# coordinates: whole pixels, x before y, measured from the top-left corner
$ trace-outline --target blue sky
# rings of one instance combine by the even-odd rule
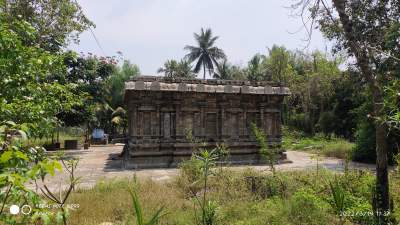
[[[220,37],[215,44],[224,50],[230,62],[244,66],[254,54],[259,53],[265,54],[273,44],[284,45],[289,49],[303,49],[306,44],[303,40],[306,32],[291,34],[299,29],[302,25],[300,18],[294,18],[290,16],[290,11],[287,7],[295,1],[293,0],[145,0],[79,0],[84,12],[96,25],[94,32],[103,50],[98,47],[91,33],[87,31],[82,34],[79,45],[71,44],[68,48],[81,52],[89,52],[99,55],[116,55],[116,51],[122,51],[124,58],[138,65],[142,73],[146,75],[155,75],[157,70],[168,59],[181,59],[186,53],[183,49],[185,45],[194,45],[193,32],[199,32],[201,27],[212,29],[214,34]],[[324,51],[329,48],[329,44],[318,31],[314,30],[310,46],[305,50],[310,51],[319,49]]]

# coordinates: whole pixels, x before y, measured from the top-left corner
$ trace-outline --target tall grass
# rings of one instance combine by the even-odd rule
[[[324,156],[331,157],[335,157],[343,159],[347,158],[351,153],[355,145],[355,144],[348,141],[342,138],[335,137],[333,136],[329,137],[319,134],[312,137],[306,136],[304,134],[285,128],[283,135],[283,147],[287,150],[306,151],[314,153],[318,153]]]

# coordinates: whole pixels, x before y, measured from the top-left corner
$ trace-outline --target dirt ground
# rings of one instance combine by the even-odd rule
[[[76,176],[81,178],[78,188],[87,188],[91,187],[97,182],[103,179],[116,178],[131,178],[136,175],[140,179],[145,178],[149,178],[155,181],[166,181],[178,174],[178,169],[174,168],[154,169],[130,170],[123,169],[121,160],[116,157],[122,151],[123,145],[109,145],[105,146],[91,146],[89,150],[70,150],[65,152],[68,156],[78,157],[80,161],[76,172]],[[292,163],[281,164],[276,166],[276,170],[291,170],[312,169],[317,167],[317,161],[311,157],[314,155],[308,153],[295,151],[286,151],[287,157]],[[69,179],[67,173],[61,172],[52,177],[50,175],[46,181],[48,187],[53,190],[65,189]],[[318,163],[321,168],[323,167],[328,169],[340,171],[344,169],[344,161],[336,158],[322,158]],[[268,165],[261,165],[257,166],[231,166],[236,170],[242,170],[250,167],[256,170],[269,170]],[[374,169],[374,165],[357,163],[351,162],[349,167],[359,169]],[[32,183],[28,186],[34,190],[36,185]]]

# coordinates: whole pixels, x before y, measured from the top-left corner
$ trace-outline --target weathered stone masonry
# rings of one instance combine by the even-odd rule
[[[289,89],[275,84],[264,82],[251,83],[247,81],[205,80],[191,79],[169,79],[160,77],[142,76],[133,79],[125,84],[125,101],[128,110],[129,132],[128,142],[124,150],[124,161],[127,168],[173,167],[183,160],[189,158],[192,154],[193,144],[188,141],[186,137],[187,132],[191,131],[196,139],[205,141],[211,147],[223,142],[228,145],[230,152],[230,162],[238,164],[253,164],[260,163],[260,156],[257,143],[252,135],[250,124],[254,121],[266,134],[270,144],[281,144],[281,122],[280,118],[281,106],[284,96],[290,94]]]

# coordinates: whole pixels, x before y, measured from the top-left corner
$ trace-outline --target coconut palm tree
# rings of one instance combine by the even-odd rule
[[[190,62],[184,59],[183,59],[178,63],[177,74],[176,72],[176,77],[185,78],[194,78],[197,76],[193,73]]]
[[[178,68],[178,62],[175,60],[168,60],[164,63],[164,67],[159,68],[157,72],[160,73],[164,73],[166,77],[174,77],[176,72]]]
[[[225,58],[223,61],[216,65],[216,71],[213,76],[214,76],[214,78],[226,80],[232,79],[232,75],[231,66]]]
[[[190,52],[186,56],[189,62],[193,62],[197,60],[195,65],[194,72],[197,73],[203,68],[204,73],[203,78],[205,79],[206,70],[208,70],[209,74],[212,74],[214,70],[214,65],[218,65],[218,60],[226,58],[225,54],[222,49],[214,46],[215,42],[218,38],[218,36],[213,37],[211,29],[205,29],[201,28],[200,34],[194,33],[194,38],[196,39],[198,46],[191,46],[187,45],[184,49]]]
[[[186,60],[182,60],[178,62],[175,60],[168,60],[164,63],[164,67],[162,67],[158,69],[158,73],[164,73],[165,76],[171,78],[194,78],[195,76],[191,68],[190,62]]]

